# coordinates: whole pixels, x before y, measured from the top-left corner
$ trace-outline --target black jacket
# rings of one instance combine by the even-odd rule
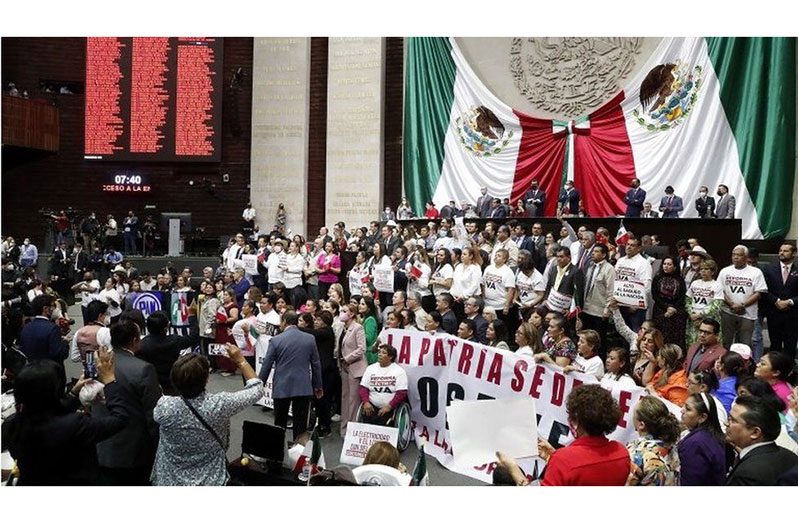
[[[194,347],[200,342],[197,328],[191,328],[189,336],[171,335],[157,335],[151,334],[143,338],[140,343],[140,349],[135,355],[139,358],[150,363],[155,367],[159,383],[165,394],[176,395],[170,379],[170,374],[173,364],[178,358],[182,350]]]
[[[105,386],[106,407],[110,415],[105,417],[90,416],[75,412],[81,405],[73,396],[67,404],[67,412],[49,416],[29,423],[18,414],[12,415],[2,426],[4,445],[8,445],[12,457],[17,460],[20,471],[19,485],[91,485],[97,483],[98,467],[96,444],[124,429],[128,421],[128,414],[119,383],[113,382]]]
[[[727,476],[726,486],[775,486],[780,477],[798,464],[798,456],[790,451],[778,446],[772,442],[771,444],[762,446],[752,450],[741,460],[736,464]]]

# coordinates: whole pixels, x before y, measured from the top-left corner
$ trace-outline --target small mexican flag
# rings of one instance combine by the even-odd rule
[[[215,314],[215,318],[217,322],[222,324],[227,323],[228,319],[228,315],[227,312],[223,306],[220,306],[217,310]]]
[[[427,470],[426,455],[424,449],[424,442],[423,439],[419,449],[419,455],[413,469],[410,486],[429,486],[429,476]]]
[[[320,439],[318,435],[318,429],[314,428],[310,439],[305,446],[294,467],[293,471],[296,473],[301,473],[306,463],[310,463],[310,475],[318,473],[319,469],[324,467],[325,464]]]
[[[629,239],[629,234],[624,225],[622,220],[619,227],[619,228],[616,234],[615,243],[618,245],[625,245]]]

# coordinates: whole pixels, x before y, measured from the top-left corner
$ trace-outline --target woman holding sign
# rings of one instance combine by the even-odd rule
[[[569,427],[576,439],[568,446],[555,450],[549,443],[541,439],[538,443],[540,457],[547,462],[541,486],[621,486],[625,484],[630,470],[630,454],[621,443],[607,439],[606,435],[614,431],[621,416],[621,412],[617,403],[609,392],[598,385],[583,385],[572,390],[566,401]],[[517,485],[521,486],[530,484],[515,461],[502,453],[497,451],[499,465],[507,470]]]
[[[316,262],[318,271],[319,285],[319,291],[321,296],[326,296],[331,285],[337,282],[341,269],[341,262],[335,244],[331,240],[324,243],[324,251],[317,257]]]
[[[720,310],[724,297],[722,284],[714,279],[717,272],[717,265],[712,259],[702,261],[699,271],[700,279],[693,280],[687,292],[685,302],[689,320],[686,326],[686,346],[690,347],[698,341],[698,329],[702,319],[706,317],[712,317],[720,323]],[[722,340],[722,335],[718,332],[718,338]]]

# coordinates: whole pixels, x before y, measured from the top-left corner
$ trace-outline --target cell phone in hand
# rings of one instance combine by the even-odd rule
[[[92,351],[93,352],[87,352],[85,360],[83,364],[84,370],[84,377],[92,379],[96,379],[98,375],[96,364],[96,352]]]
[[[214,356],[226,356],[228,355],[225,344],[222,344],[213,343],[208,345],[208,351],[209,355]]]

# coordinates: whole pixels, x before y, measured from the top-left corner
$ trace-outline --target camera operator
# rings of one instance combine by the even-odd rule
[[[97,242],[100,230],[100,225],[94,212],[91,212],[87,217],[82,220],[79,226],[79,229],[82,236],[85,250],[90,252]]]

